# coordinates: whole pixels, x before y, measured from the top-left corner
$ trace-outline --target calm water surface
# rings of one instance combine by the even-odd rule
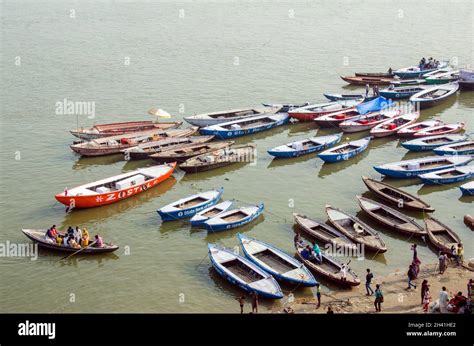
[[[25,2],[3,1],[2,5],[1,176],[0,242],[27,242],[19,229],[82,225],[121,246],[116,253],[98,257],[75,257],[63,262],[58,255],[42,252],[37,261],[21,258],[0,258],[0,312],[238,312],[238,303],[232,298],[240,293],[215,274],[207,258],[207,242],[215,242],[228,246],[237,246],[236,233],[241,232],[270,242],[292,253],[292,211],[324,219],[324,204],[332,204],[353,213],[360,212],[354,196],[366,192],[360,175],[378,176],[371,166],[421,155],[406,154],[396,138],[375,139],[367,152],[348,162],[328,165],[313,156],[284,161],[272,161],[266,150],[278,144],[332,131],[319,131],[312,124],[296,124],[238,140],[255,143],[258,148],[258,164],[237,166],[186,177],[180,171],[158,187],[131,199],[97,209],[75,211],[68,215],[53,196],[64,189],[152,164],[148,161],[125,163],[120,157],[80,158],[67,148],[74,138],[67,131],[77,126],[103,122],[149,118],[145,111],[152,107],[164,108],[178,119],[189,114],[255,105],[261,102],[282,102],[323,101],[322,92],[354,91],[338,77],[358,71],[377,71],[414,64],[423,56],[455,60],[463,67],[473,63],[472,2],[352,1],[253,2],[205,1],[162,2],[146,1],[35,1]],[[192,229],[184,222],[161,223],[155,210],[165,204],[200,190],[225,186],[225,198],[254,203],[264,201],[267,211],[257,222],[235,231],[209,235],[205,231]],[[463,225],[462,216],[473,211],[473,199],[461,198],[456,186],[425,188],[415,180],[392,182],[420,195],[437,209],[435,215],[454,228],[466,245],[466,257],[474,256],[473,233]],[[379,276],[398,269],[405,270],[410,258],[410,246],[403,236],[381,230],[389,249],[387,253],[362,261],[353,260],[351,265],[361,276],[368,266]],[[461,93],[452,101],[422,112],[422,118],[439,117],[448,122],[467,121],[467,132],[473,132],[474,93]],[[64,99],[95,102],[97,115],[94,120],[55,113],[55,103]],[[435,255],[421,240],[419,254],[423,262],[435,262]],[[311,289],[295,291],[297,296],[312,296]],[[266,307],[283,304],[287,298],[279,302],[266,302]],[[354,134],[348,138],[359,138],[367,134]],[[338,289],[326,284],[324,290]],[[292,287],[283,287],[288,294]]]

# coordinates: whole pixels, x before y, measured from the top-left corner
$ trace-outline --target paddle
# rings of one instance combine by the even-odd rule
[[[95,241],[93,242],[86,247],[84,247],[71,254],[64,257],[59,260],[59,261],[69,258],[82,251],[88,248],[96,243],[98,241]]]

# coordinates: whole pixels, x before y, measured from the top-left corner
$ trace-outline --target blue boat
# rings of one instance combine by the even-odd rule
[[[390,87],[380,90],[380,96],[384,97],[388,99],[401,99],[408,98],[413,95],[423,90],[424,90],[425,87],[421,86],[401,86],[399,87]]]
[[[278,126],[283,125],[289,122],[289,117],[287,113],[277,113],[273,114],[269,114],[256,116],[209,126],[200,129],[201,134],[211,135],[211,134],[221,139],[225,139],[238,137],[252,134],[271,129]]]
[[[213,266],[217,273],[223,277],[229,282],[248,292],[256,292],[259,297],[274,299],[279,299],[283,298],[283,293],[278,283],[273,276],[261,269],[256,265],[244,257],[237,254],[232,251],[214,244],[208,244],[209,257]]]
[[[443,61],[435,68],[425,69],[421,69],[417,66],[412,66],[404,68],[399,69],[393,72],[398,77],[402,79],[408,79],[419,78],[428,73],[442,69],[448,66],[448,62],[444,61]]]
[[[278,280],[284,281],[288,283],[311,287],[316,285],[317,281],[308,269],[300,262],[290,255],[272,245],[244,235],[239,233],[237,236],[239,240],[244,253],[247,258],[268,273],[269,273]]]
[[[453,144],[465,141],[468,137],[465,135],[448,134],[446,135],[430,136],[426,137],[418,138],[401,143],[403,147],[411,151],[427,151],[435,149],[435,148],[450,144]]]
[[[264,205],[265,204],[261,203],[255,206],[248,206],[235,209],[228,211],[222,213],[217,216],[210,219],[205,222],[206,227],[209,232],[216,232],[228,230],[242,226],[249,223],[261,215],[264,209]]]
[[[334,145],[340,141],[342,137],[342,133],[332,135],[315,137],[282,145],[269,150],[268,149],[268,153],[273,156],[279,158],[290,158],[312,153],[328,148]]]
[[[204,224],[204,222],[211,218],[216,216],[226,211],[232,206],[233,202],[231,201],[226,201],[219,203],[203,210],[197,213],[190,219],[191,225],[192,226],[199,226]]]
[[[197,213],[217,203],[223,194],[224,188],[217,189],[199,193],[179,200],[169,204],[157,210],[163,221],[172,221],[174,220],[190,218]]]
[[[374,169],[381,174],[387,176],[395,178],[413,178],[423,174],[453,167],[466,165],[473,160],[473,157],[466,155],[455,155],[451,156],[433,156],[416,159],[402,161],[384,164],[379,166],[374,166]]]
[[[323,152],[318,155],[323,161],[330,163],[348,160],[349,159],[357,155],[366,150],[369,144],[372,137],[365,137],[365,138],[349,142],[327,150]]]
[[[474,175],[474,168],[473,164],[468,166],[463,166],[450,168],[424,174],[419,176],[423,183],[428,185],[441,184],[447,184],[459,182],[469,179]]]
[[[467,196],[473,196],[474,194],[474,181],[473,181],[466,183],[462,185],[459,187],[462,193],[462,195]]]
[[[473,155],[474,153],[474,140],[468,140],[466,141],[460,142],[453,144],[444,145],[440,147],[434,149],[434,152],[438,155]]]

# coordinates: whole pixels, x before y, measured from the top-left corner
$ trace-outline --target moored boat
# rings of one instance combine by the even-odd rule
[[[473,155],[474,153],[474,140],[469,140],[465,141],[441,146],[434,149],[434,153],[438,155]]]
[[[256,292],[260,297],[274,299],[280,299],[284,296],[279,285],[273,276],[261,269],[252,262],[244,257],[234,253],[234,252],[214,244],[208,244],[209,253],[209,257],[213,266],[219,275],[223,277],[232,284],[233,284],[248,292]]]
[[[458,143],[463,142],[467,139],[467,136],[465,135],[447,134],[449,135],[444,135],[430,136],[418,138],[401,143],[403,147],[411,151],[428,151],[446,145],[454,144]]]
[[[428,73],[442,69],[448,66],[448,62],[444,61],[440,62],[438,66],[431,68],[421,68],[418,66],[412,66],[399,69],[393,72],[398,77],[402,79],[408,79],[419,78],[423,76]]]
[[[437,126],[445,123],[439,120],[428,120],[426,121],[418,122],[408,126],[402,129],[397,132],[397,135],[401,137],[411,137],[417,132],[427,128]]]
[[[143,168],[122,174],[79,186],[71,189],[67,189],[63,192],[54,196],[58,201],[71,209],[78,208],[86,208],[102,206],[116,202],[127,198],[147,190],[159,184],[171,176],[176,166],[176,163],[167,164]]]
[[[455,95],[459,87],[459,83],[449,83],[447,84],[437,85],[433,87],[427,88],[415,94],[410,97],[410,102],[422,109],[435,106],[443,102],[450,97]]]
[[[457,234],[450,228],[437,219],[430,217],[426,217],[424,221],[426,230],[430,241],[438,250],[451,254],[452,253],[451,248],[454,245],[456,249],[459,243],[461,243],[461,240]]]
[[[395,76],[393,72],[392,73],[388,72],[377,72],[373,73],[369,72],[357,72],[356,71],[355,76],[362,77],[377,77],[392,78]]]
[[[459,85],[461,90],[474,90],[474,71],[462,69],[461,71],[460,69],[460,74],[458,82]]]
[[[413,95],[423,90],[427,87],[420,85],[417,86],[399,86],[395,87],[395,86],[387,88],[380,90],[380,95],[388,99],[403,99],[408,98]]]
[[[222,149],[226,148],[230,146],[235,143],[232,141],[221,141],[223,142],[191,144],[180,146],[173,148],[167,149],[155,154],[150,155],[149,157],[154,160],[158,162],[176,162],[181,163],[193,157],[200,155],[206,154],[213,151]]]
[[[305,102],[301,103],[283,103],[279,104],[279,103],[272,104],[262,103],[263,106],[271,108],[277,109],[276,113],[286,113],[294,109],[299,108],[306,106],[310,104],[309,102]]]
[[[355,106],[361,103],[364,99],[349,99],[345,100],[342,100],[323,103],[316,104],[312,104],[304,107],[294,109],[288,112],[289,116],[300,121],[311,121],[318,117],[331,113],[338,111],[345,110],[349,110],[354,109]]]
[[[269,150],[268,151],[269,154],[277,158],[286,158],[297,157],[303,155],[312,153],[323,150],[334,145],[340,141],[342,137],[342,134],[334,134],[336,135],[331,135],[315,137],[282,145]]]
[[[347,83],[357,85],[388,85],[392,83],[393,82],[393,78],[381,77],[375,77],[353,76],[340,76],[340,78],[347,82]]]
[[[462,131],[466,123],[462,122],[457,122],[459,123],[447,124],[443,124],[435,126],[422,129],[417,131],[413,133],[413,137],[422,137],[429,136],[444,135],[452,133],[456,133]]]
[[[440,84],[444,84],[457,81],[459,78],[460,73],[458,69],[457,71],[446,71],[442,73],[435,74],[428,77],[425,74],[426,83],[429,85]]]
[[[232,206],[233,202],[231,201],[225,201],[220,203],[219,203],[205,209],[201,211],[196,213],[190,220],[191,225],[194,226],[199,226],[204,224],[204,222],[211,218],[216,216],[226,211]]]
[[[474,194],[474,181],[473,181],[466,183],[462,185],[459,187],[461,191],[462,195],[467,196],[473,196]]]
[[[327,150],[317,155],[324,161],[330,163],[348,160],[349,159],[357,155],[366,150],[370,142],[371,137],[366,137],[361,139],[349,142]]]
[[[323,115],[314,119],[314,121],[319,127],[324,128],[336,128],[343,122],[348,121],[353,119],[357,119],[362,116],[356,108],[351,108],[340,111]]]
[[[273,106],[267,107],[245,108],[206,113],[185,117],[184,116],[184,120],[192,125],[200,127],[205,127],[227,122],[234,121],[251,118],[259,115],[263,115],[269,113],[274,113],[278,111],[281,107],[271,105]]]
[[[396,134],[400,130],[416,122],[420,115],[419,111],[400,115],[388,120],[377,125],[370,130],[370,134],[375,137],[384,137]]]
[[[400,109],[393,110],[389,110],[377,112],[373,112],[348,120],[342,122],[339,125],[343,132],[351,133],[369,130],[377,125],[395,117],[400,115]]]
[[[397,79],[399,80],[395,80],[390,84],[392,84],[397,87],[406,86],[415,86],[427,84],[425,79]]]
[[[436,171],[420,175],[419,177],[425,185],[442,184],[447,184],[459,182],[469,179],[474,176],[474,165],[466,165],[468,166],[455,167]]]
[[[204,222],[208,231],[211,232],[216,232],[228,230],[235,228],[240,227],[251,222],[261,215],[264,209],[264,203],[259,204],[254,206],[247,206],[239,208],[226,211]]]
[[[365,96],[362,94],[335,94],[325,93],[324,96],[331,101],[335,101],[352,100],[364,99]]]

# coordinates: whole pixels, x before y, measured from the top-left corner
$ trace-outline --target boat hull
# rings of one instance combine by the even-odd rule
[[[107,137],[142,131],[158,129],[165,130],[174,129],[180,127],[182,124],[182,122],[161,122],[157,123],[152,121],[145,121],[141,122],[137,122],[137,127],[126,128],[109,131],[87,132],[83,129],[70,130],[70,133],[74,136],[83,140],[88,141],[105,137]]]
[[[207,127],[200,129],[200,133],[203,135],[212,135],[218,138],[223,139],[227,139],[245,136],[250,135],[264,131],[266,131],[285,124],[289,123],[289,116],[279,120],[268,124],[252,128],[247,129],[231,130],[222,130],[214,129]]]
[[[273,156],[277,158],[291,158],[309,154],[317,152],[328,148],[334,145],[340,141],[342,137],[342,135],[337,137],[333,140],[319,145],[314,146],[308,149],[298,150],[289,150],[285,151],[281,150],[268,150],[268,153]]]
[[[240,227],[251,222],[257,218],[261,215],[264,209],[264,208],[263,204],[261,204],[256,212],[238,221],[219,224],[215,224],[211,225],[206,221],[205,223],[206,227],[209,232],[219,232],[236,228]]]
[[[367,149],[370,142],[370,140],[368,140],[357,148],[347,153],[342,154],[336,153],[331,152],[332,149],[328,150],[329,152],[324,152],[318,155],[322,160],[329,163],[333,163],[343,161],[349,160],[351,158],[359,154]],[[338,147],[334,148],[335,149]]]

